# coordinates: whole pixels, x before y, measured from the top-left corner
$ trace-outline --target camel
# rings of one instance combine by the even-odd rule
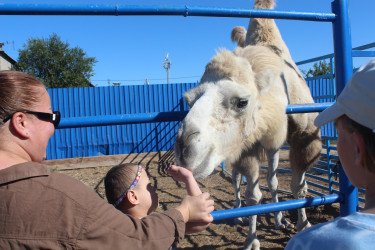
[[[304,177],[307,170],[317,161],[322,147],[319,128],[315,127],[313,123],[317,113],[293,114],[286,115],[285,111],[288,104],[314,103],[304,79],[294,62],[273,19],[251,18],[247,31],[242,27],[235,27],[232,31],[232,38],[238,45],[234,51],[220,49],[207,65],[199,85],[186,92],[184,96],[190,110],[178,129],[174,150],[177,163],[191,170],[196,178],[206,178],[224,160],[232,165],[234,172],[233,180],[236,190],[236,206],[240,207],[239,184],[239,174],[246,176],[245,202],[248,206],[260,204],[262,196],[259,186],[259,169],[261,150],[265,150],[268,161],[268,171],[267,180],[273,202],[278,202],[276,170],[278,165],[280,148],[286,141],[290,147],[289,157],[292,173],[291,190],[296,199],[305,198],[307,191],[307,185]],[[260,244],[256,234],[256,216],[249,216],[249,232],[244,245],[244,249],[260,249]],[[298,209],[297,231],[300,231],[310,226],[304,209]],[[275,217],[275,228],[281,228],[293,226],[283,216],[281,212],[276,212]],[[273,0],[255,0],[254,8],[273,9],[275,4]]]

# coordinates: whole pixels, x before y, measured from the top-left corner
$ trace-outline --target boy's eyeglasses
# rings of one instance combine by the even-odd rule
[[[48,121],[53,123],[54,127],[57,128],[59,124],[61,119],[61,115],[59,111],[55,111],[51,113],[38,112],[32,111],[19,111],[17,112],[21,112],[34,115],[39,119]],[[8,116],[3,119],[3,123],[4,123],[11,119],[16,112]]]

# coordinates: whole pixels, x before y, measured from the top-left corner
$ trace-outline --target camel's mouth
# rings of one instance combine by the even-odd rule
[[[214,157],[214,150],[212,149],[210,149],[206,156],[203,159],[197,166],[192,169],[193,168],[187,168],[192,170],[193,174],[196,179],[202,179],[208,177],[214,170],[216,166],[220,165],[220,164],[222,160],[220,159],[216,159],[216,157]]]

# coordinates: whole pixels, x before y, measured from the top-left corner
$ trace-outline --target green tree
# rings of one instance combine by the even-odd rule
[[[80,47],[69,48],[69,43],[61,41],[61,37],[54,33],[46,39],[28,39],[27,43],[19,51],[19,58],[17,64],[17,70],[33,75],[40,79],[49,88],[85,87],[90,86],[90,77],[94,75],[93,71],[93,67],[96,62],[95,57],[88,57],[84,51]]]
[[[314,63],[313,68],[310,68],[307,72],[302,70],[302,71],[306,78],[308,77],[312,77],[317,76],[329,74],[331,73],[331,67],[329,63],[328,64],[325,60],[323,61],[319,61],[319,63]]]

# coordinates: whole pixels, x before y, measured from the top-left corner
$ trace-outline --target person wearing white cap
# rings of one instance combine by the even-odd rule
[[[375,58],[364,65],[355,73],[347,84],[338,98],[337,102],[322,112],[315,120],[315,125],[319,127],[333,121],[338,132],[337,148],[341,163],[347,176],[353,185],[366,190],[365,197],[365,204],[364,209],[345,217],[339,217],[332,221],[316,225],[297,234],[289,241],[285,250],[296,249],[375,249]]]

